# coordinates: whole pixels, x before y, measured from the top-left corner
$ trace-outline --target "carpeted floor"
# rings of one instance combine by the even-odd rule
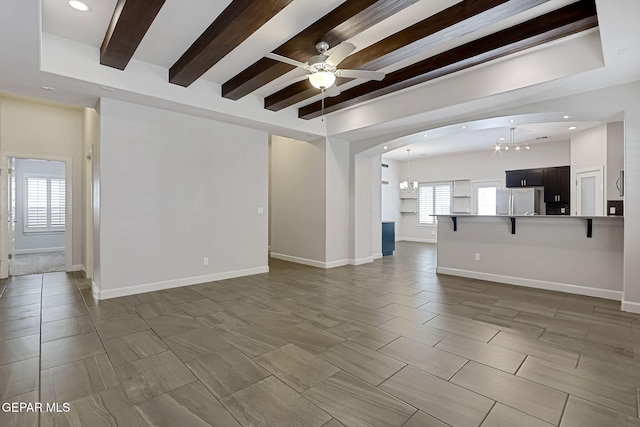
[[[12,267],[11,276],[19,276],[33,274],[65,271],[65,253],[62,251],[58,252],[53,252],[15,255]]]

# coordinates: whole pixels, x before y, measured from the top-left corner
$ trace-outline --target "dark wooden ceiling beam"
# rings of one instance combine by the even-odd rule
[[[426,50],[483,28],[549,1],[545,0],[465,0],[450,7],[349,56],[339,66],[344,69],[362,69],[375,71]],[[318,94],[318,90],[310,85],[308,81],[301,81],[288,86],[266,97],[264,104],[266,109],[277,111],[309,98]],[[340,79],[335,83],[339,85],[353,79]]]
[[[227,7],[178,60],[169,70],[169,82],[182,86],[187,87],[200,77],[231,51],[239,45],[292,1],[293,0],[233,0]]]
[[[371,81],[342,92],[339,96],[325,99],[325,114],[351,106],[455,72],[524,50],[529,48],[593,28],[598,25],[594,0],[580,0],[580,1],[515,26],[465,44],[388,74],[383,81]],[[315,118],[321,115],[321,102],[315,102],[299,109],[299,117],[305,119]]]
[[[348,0],[305,29],[273,51],[274,53],[291,58],[304,63],[312,56],[318,53],[314,46],[320,41],[324,41],[333,47],[416,2],[418,0]],[[266,58],[262,58],[222,85],[222,96],[229,99],[237,100],[294,69],[296,67]]]
[[[100,63],[123,71],[166,0],[118,0],[100,50]]]

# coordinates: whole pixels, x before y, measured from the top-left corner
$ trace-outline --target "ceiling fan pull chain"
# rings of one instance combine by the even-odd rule
[[[321,121],[324,121],[324,106],[325,98],[324,96],[325,92],[325,88],[321,89]]]

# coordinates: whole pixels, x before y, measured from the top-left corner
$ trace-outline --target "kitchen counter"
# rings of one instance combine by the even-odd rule
[[[620,300],[622,295],[623,247],[624,217],[611,216],[495,215],[448,214],[438,216],[438,252],[437,273],[471,278]]]

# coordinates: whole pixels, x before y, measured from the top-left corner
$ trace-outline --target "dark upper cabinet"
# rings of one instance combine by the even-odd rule
[[[526,169],[524,170],[518,170],[506,171],[506,188],[521,187],[526,187],[543,186],[543,169]]]
[[[563,167],[547,168],[543,170],[544,192],[544,199],[545,203],[555,203],[559,202],[568,203],[570,200],[570,166],[565,166]]]

